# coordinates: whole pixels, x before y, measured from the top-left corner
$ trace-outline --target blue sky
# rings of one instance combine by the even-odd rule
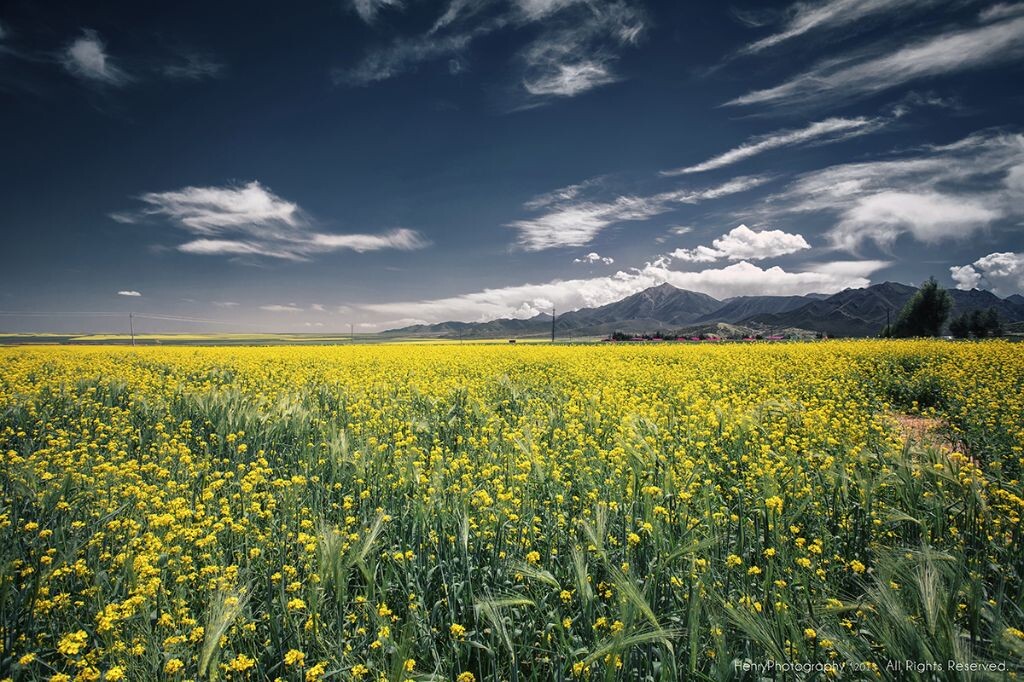
[[[816,2],[656,2],[649,0],[340,0],[299,3],[42,3],[14,0],[0,5],[0,189],[4,266],[0,274],[0,331],[92,331],[119,329],[127,311],[185,319],[145,320],[144,330],[372,331],[424,321],[479,320],[604,304],[662,282],[714,295],[827,293],[888,280],[916,283],[933,274],[947,287],[987,288],[1003,296],[1024,291],[1024,3],[971,0],[820,0]]]

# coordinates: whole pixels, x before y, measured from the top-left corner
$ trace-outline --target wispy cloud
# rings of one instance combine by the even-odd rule
[[[422,63],[448,58],[452,74],[464,71],[463,55],[476,40],[503,29],[517,29],[542,24],[543,30],[517,54],[522,69],[521,88],[532,100],[534,106],[551,97],[571,97],[619,79],[612,68],[620,49],[637,43],[645,25],[643,13],[623,0],[604,3],[587,2],[583,0],[515,0],[503,10],[493,11],[502,4],[494,2],[468,2],[464,0],[451,0],[431,29],[419,35],[399,37],[386,46],[372,50],[354,65],[336,69],[332,73],[335,83],[363,86],[395,77],[413,70]],[[371,2],[368,6],[370,21],[381,5]]]
[[[230,308],[239,307],[240,303],[233,301],[212,301],[212,305],[222,308]]]
[[[134,290],[121,290],[116,293],[121,296],[132,297],[140,297],[143,295],[139,292]]]
[[[859,24],[871,16],[887,13],[904,13],[910,10],[919,10],[931,5],[937,4],[939,0],[827,0],[823,2],[798,2],[790,6],[786,11],[788,19],[781,30],[754,42],[741,49],[739,54],[754,54],[810,32],[820,30],[844,28]]]
[[[286,305],[278,304],[271,304],[269,305],[263,305],[259,307],[261,310],[278,313],[294,313],[303,312],[304,308],[291,304]]]
[[[351,0],[352,7],[361,18],[367,23],[373,23],[381,10],[388,8],[401,8],[404,4],[399,0]]]
[[[508,225],[518,231],[519,242],[526,250],[535,251],[559,247],[587,245],[606,227],[622,222],[644,220],[668,212],[681,205],[694,204],[749,190],[768,181],[766,176],[745,176],[733,179],[723,184],[696,191],[684,189],[668,191],[646,196],[620,196],[610,201],[591,201],[578,199],[578,189],[568,188],[561,193],[568,198],[559,198],[557,193],[545,195],[543,204],[536,201],[526,203],[526,209],[544,209],[544,213],[536,217],[512,222]]]
[[[1024,253],[1006,252],[995,252],[985,256],[968,265],[950,267],[950,273],[958,289],[967,290],[978,288],[988,289],[1000,296],[1005,296],[1024,292]]]
[[[63,52],[61,60],[65,68],[74,75],[82,79],[114,86],[122,86],[131,80],[127,73],[114,64],[113,60],[107,54],[105,44],[94,30],[84,29],[81,36],[73,41]]]
[[[768,198],[758,211],[765,220],[775,220],[787,214],[821,213],[833,216],[836,222],[826,235],[835,247],[854,251],[867,240],[888,248],[901,235],[907,234],[924,243],[967,238],[1000,218],[1024,215],[1024,134],[977,133],[952,144],[912,150],[899,159],[837,165],[802,175],[781,193]]]
[[[811,143],[836,142],[875,131],[887,123],[889,119],[860,117],[854,118],[844,118],[835,117],[815,122],[803,128],[777,131],[752,138],[746,142],[722,154],[698,164],[662,172],[663,175],[669,176],[702,172],[717,169],[733,164],[774,149]]]
[[[384,249],[414,250],[427,246],[428,242],[415,231],[407,228],[398,228],[378,234],[343,234],[318,232],[314,223],[297,204],[283,199],[255,180],[243,186],[186,187],[175,191],[145,193],[138,198],[147,206],[139,211],[112,213],[111,218],[123,223],[135,223],[150,218],[164,218],[196,238],[177,245],[178,250],[187,253],[206,255],[257,256],[291,260],[305,260],[314,254],[342,250],[351,250],[359,253]]]
[[[691,271],[674,270],[667,258],[641,267],[596,278],[560,280],[489,289],[451,297],[360,306],[368,312],[402,318],[417,318],[434,322],[449,320],[482,321],[508,317],[525,319],[550,310],[552,304],[562,311],[604,305],[666,282],[680,288],[706,293],[719,299],[741,295],[771,294],[788,295],[837,292],[847,288],[868,286],[871,273],[887,264],[882,261],[863,261],[859,268],[849,265],[833,268],[828,263],[816,264],[815,270],[789,271],[776,267],[765,269],[745,261],[719,268]]]
[[[160,72],[167,78],[181,80],[201,80],[220,77],[225,71],[225,65],[199,52],[188,51],[181,54],[176,61],[166,64],[160,68]]]
[[[1024,14],[1024,2],[1018,2],[1016,3],[998,3],[982,10],[979,15],[979,19],[983,22],[993,21]]]
[[[412,70],[419,64],[440,58],[457,54],[467,49],[474,40],[502,26],[500,22],[491,22],[472,29],[448,35],[438,36],[432,34],[396,40],[389,46],[370,52],[353,67],[336,69],[331,73],[335,83],[362,86],[389,79]]]
[[[890,52],[875,50],[828,60],[777,86],[751,92],[729,101],[728,105],[774,104],[796,104],[862,96],[882,91],[918,79],[973,69],[1017,59],[1024,53],[1024,17],[1017,17],[976,27],[943,33]]]
[[[793,253],[802,250],[811,248],[802,235],[789,233],[779,230],[765,230],[756,232],[744,225],[740,225],[729,232],[714,240],[711,247],[701,245],[692,249],[677,249],[670,256],[688,262],[711,262],[722,259],[735,260],[763,260]]]
[[[643,14],[628,4],[616,2],[612,3],[586,5],[586,14],[582,20],[576,19],[547,30],[524,50],[522,57],[525,64],[523,87],[531,95],[538,97],[558,96],[571,97],[591,89],[617,81],[611,65],[617,60],[617,48],[637,43],[645,27]]]

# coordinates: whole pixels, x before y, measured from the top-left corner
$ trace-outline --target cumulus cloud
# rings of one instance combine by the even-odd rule
[[[384,249],[412,250],[426,247],[428,243],[418,232],[403,227],[376,234],[343,234],[318,232],[313,222],[297,205],[278,196],[256,180],[241,186],[187,187],[173,191],[145,193],[138,198],[147,206],[139,211],[110,214],[112,218],[122,223],[136,223],[148,218],[164,218],[194,238],[177,245],[178,250],[186,253],[206,255],[253,256],[293,260],[305,260],[316,254],[341,250],[350,250],[359,253]]]
[[[125,85],[131,78],[121,69],[117,67],[108,55],[104,43],[96,32],[90,29],[85,29],[80,37],[74,40],[65,50],[62,56],[62,63],[69,72],[78,77],[92,81],[115,86]]]
[[[603,257],[595,252],[591,252],[580,258],[574,259],[573,263],[581,263],[592,264],[601,263],[609,265],[614,263],[614,259],[610,257]]]
[[[870,133],[884,125],[888,121],[878,118],[840,118],[834,117],[812,123],[804,128],[793,130],[783,130],[756,137],[722,154],[698,164],[662,172],[663,175],[677,175],[708,171],[724,167],[777,148],[801,145],[811,142],[837,142],[853,137]]]
[[[811,248],[802,235],[789,233],[779,230],[764,230],[756,233],[745,225],[740,225],[727,233],[714,240],[711,247],[699,246],[693,249],[678,249],[670,256],[688,262],[712,262],[719,259],[740,260],[761,260],[780,256]]]
[[[139,292],[134,290],[121,290],[116,293],[121,296],[132,297],[140,297],[143,295]]]
[[[744,260],[724,267],[691,272],[672,269],[669,260],[664,258],[643,267],[618,272],[614,275],[584,279],[556,280],[543,283],[496,288],[450,297],[426,300],[362,305],[362,309],[373,313],[398,317],[416,317],[433,322],[449,320],[484,321],[507,317],[525,319],[550,310],[553,305],[560,311],[605,305],[653,286],[668,283],[680,288],[701,292],[721,299],[733,296],[762,294],[793,295],[812,293],[832,293],[847,289],[870,285],[869,274],[885,265],[880,261],[867,261],[858,269],[849,265],[832,268],[826,263],[818,265],[816,270],[793,272],[777,267],[765,269]]]
[[[610,201],[593,201],[581,199],[578,190],[563,192],[565,199],[545,195],[543,202],[529,201],[524,207],[545,210],[537,217],[512,222],[508,225],[518,231],[520,244],[527,250],[536,251],[557,247],[586,245],[607,227],[621,222],[645,220],[668,212],[681,205],[694,204],[749,190],[766,182],[769,178],[757,176],[743,176],[719,185],[696,191],[683,189],[664,192],[646,196],[620,196]]]
[[[835,247],[854,251],[867,240],[887,248],[905,233],[920,241],[930,243],[967,238],[1000,219],[1024,215],[1024,136],[982,132],[950,144],[913,150],[896,159],[837,165],[802,175],[781,193],[768,198],[763,205],[750,212],[765,220],[774,220],[789,214],[821,213],[833,216],[836,222],[826,235]]]
[[[963,71],[1016,60],[1024,53],[1024,17],[1016,17],[975,27],[952,31],[928,38],[888,53],[877,50],[824,61],[799,75],[774,87],[753,91],[727,102],[732,105],[805,103],[869,95],[921,78]]]
[[[958,289],[967,290],[978,288],[988,289],[1000,296],[1006,296],[1018,293],[1024,293],[1024,253],[1006,252],[995,252],[987,255],[967,265],[950,267],[950,273]]]

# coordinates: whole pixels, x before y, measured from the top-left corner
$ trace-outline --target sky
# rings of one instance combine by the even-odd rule
[[[129,311],[139,315],[135,331],[371,332],[424,322],[485,320],[602,305],[665,282],[722,299],[736,295],[830,293],[889,280],[915,284],[933,275],[945,287],[988,289],[1003,297],[1024,289],[1024,3],[971,0],[664,1],[644,0],[315,0],[299,3],[36,2],[0,1],[0,327],[3,332],[123,331]]]

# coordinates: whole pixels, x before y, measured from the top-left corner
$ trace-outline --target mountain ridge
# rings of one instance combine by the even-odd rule
[[[649,288],[608,304],[566,312],[555,319],[555,336],[599,336],[615,332],[632,333],[675,332],[713,328],[717,324],[742,332],[771,333],[778,330],[802,330],[834,336],[875,337],[889,320],[893,320],[918,288],[897,282],[884,282],[861,288],[849,288],[834,294],[739,296],[720,300],[703,293],[678,288],[668,283]],[[466,322],[452,321],[386,330],[381,335],[445,338],[498,338],[508,336],[545,336],[552,330],[550,314],[541,313],[529,319],[502,318],[486,322]],[[1017,294],[1002,299],[988,290],[948,290],[954,304],[950,317],[966,312],[994,307],[1006,323],[1024,322],[1024,298]]]

